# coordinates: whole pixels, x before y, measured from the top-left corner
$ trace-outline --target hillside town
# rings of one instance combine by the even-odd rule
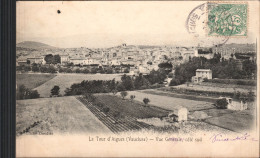
[[[68,65],[72,65],[80,67],[100,67],[104,68],[109,67],[118,67],[122,70],[121,68],[127,67],[129,68],[128,72],[131,74],[149,74],[153,70],[158,70],[158,65],[161,63],[169,63],[173,65],[173,69],[176,66],[186,62],[190,60],[194,57],[204,57],[208,59],[213,58],[214,54],[221,54],[222,60],[226,59],[227,60],[231,58],[231,57],[237,61],[238,68],[242,69],[242,60],[248,59],[252,61],[256,61],[256,57],[255,44],[243,44],[243,46],[236,44],[231,44],[218,47],[218,46],[207,48],[198,46],[194,47],[184,47],[162,46],[141,46],[127,45],[125,43],[119,46],[108,48],[102,48],[90,49],[85,47],[77,48],[68,48],[34,49],[27,48],[17,47],[17,66],[26,65],[32,65],[33,63],[43,65],[47,64],[45,58],[47,54],[55,55],[59,55],[59,61],[57,64],[65,68]]]

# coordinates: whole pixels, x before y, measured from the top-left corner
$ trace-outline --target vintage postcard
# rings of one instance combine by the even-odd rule
[[[16,157],[259,157],[259,76],[259,1],[135,1],[17,1],[16,86]]]

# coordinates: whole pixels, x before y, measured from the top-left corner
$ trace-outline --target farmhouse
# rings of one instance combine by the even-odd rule
[[[85,58],[84,60],[84,58],[76,57],[72,58],[70,58],[70,62],[71,62],[75,65],[83,65],[84,63]]]
[[[212,79],[212,71],[209,69],[197,69],[196,72],[196,76],[193,76],[192,78],[192,82],[196,82],[197,83],[202,82],[205,78],[208,79]]]
[[[20,56],[17,60],[17,64],[18,66],[27,65],[27,58],[26,58],[22,56]]]
[[[65,65],[66,64],[69,62],[69,55],[60,55],[61,59],[61,65]]]
[[[42,57],[29,57],[26,59],[30,61],[30,64],[34,63],[38,64],[42,64],[44,62],[44,58]]]
[[[225,98],[228,104],[227,107],[227,109],[239,111],[246,110],[248,107],[247,102],[239,101],[241,102],[237,101],[233,101],[232,98]],[[220,99],[222,99],[225,97],[220,97]]]
[[[187,121],[188,116],[188,112],[187,108],[185,108],[181,106],[177,106],[173,111],[174,112],[169,113],[168,117],[172,119],[172,121],[176,122]]]

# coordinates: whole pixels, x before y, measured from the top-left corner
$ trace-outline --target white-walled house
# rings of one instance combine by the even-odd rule
[[[37,64],[42,64],[44,61],[44,57],[40,56],[41,57],[29,57],[26,59],[30,61],[30,64],[36,63]]]
[[[231,98],[220,97],[219,99],[221,99],[225,98],[228,104],[227,107],[227,109],[239,111],[245,110],[249,107],[248,106],[247,102],[239,101],[235,101]]]
[[[173,119],[171,120],[175,122],[187,121],[188,119],[188,112],[187,108],[185,108],[181,106],[176,106],[173,111],[174,112],[169,113],[168,117]]]
[[[197,69],[196,72],[196,76],[193,76],[192,78],[192,82],[197,82],[195,83],[202,82],[205,78],[209,79],[212,79],[212,70],[208,69]]]
[[[69,60],[69,55],[60,55],[61,61],[61,65],[65,65],[65,64],[69,63],[70,59]]]

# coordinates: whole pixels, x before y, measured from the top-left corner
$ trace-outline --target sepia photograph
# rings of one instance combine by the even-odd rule
[[[183,156],[188,157],[225,157],[229,156],[259,157],[259,99],[258,95],[259,31],[259,1],[135,1],[16,1],[16,157],[23,157],[165,157]]]

